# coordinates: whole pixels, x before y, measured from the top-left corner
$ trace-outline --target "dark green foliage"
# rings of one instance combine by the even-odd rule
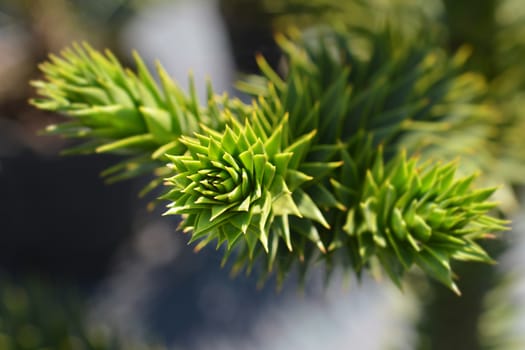
[[[317,129],[318,144],[333,144],[335,140],[346,141],[361,131],[371,132],[375,144],[382,143],[388,158],[404,147],[410,153],[426,154],[435,159],[453,159],[461,155],[467,155],[465,161],[472,164],[469,169],[486,168],[493,158],[484,151],[486,140],[495,130],[499,115],[485,100],[487,87],[481,75],[464,72],[463,66],[470,53],[464,48],[451,57],[439,48],[429,45],[424,37],[418,38],[417,44],[404,42],[391,30],[373,32],[362,28],[339,30],[323,29],[306,33],[290,40],[281,35],[276,38],[287,58],[286,76],[284,80],[259,57],[260,66],[265,78],[256,77],[237,83],[240,89],[253,95],[264,110],[273,115],[290,113],[291,137],[306,130]]]

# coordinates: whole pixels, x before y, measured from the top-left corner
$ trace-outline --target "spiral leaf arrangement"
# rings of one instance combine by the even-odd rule
[[[49,61],[41,64],[40,68],[48,81],[33,81],[32,84],[42,97],[31,100],[32,104],[40,109],[58,112],[68,117],[71,121],[48,126],[45,131],[48,134],[57,134],[69,138],[75,138],[87,141],[78,146],[68,149],[64,153],[113,153],[129,155],[128,159],[106,170],[101,174],[111,182],[146,174],[155,170],[157,178],[147,189],[157,186],[163,177],[169,174],[164,156],[166,152],[181,154],[187,149],[179,142],[178,137],[200,130],[200,125],[206,125],[219,130],[224,123],[219,112],[223,103],[242,106],[237,100],[214,94],[211,84],[208,84],[208,105],[202,108],[198,102],[193,80],[190,75],[190,90],[189,95],[174,82],[160,64],[156,66],[160,84],[155,80],[143,60],[135,53],[136,70],[125,69],[110,51],[106,50],[105,54],[95,50],[87,44],[74,44],[72,48],[67,48],[61,52],[61,56],[51,55]]]
[[[419,163],[411,154],[421,152],[446,159],[452,154],[467,154],[473,147],[482,145],[485,136],[492,128],[492,113],[483,105],[484,85],[477,75],[461,73],[465,55],[463,51],[451,59],[438,49],[429,49],[424,43],[399,46],[389,28],[378,32],[354,29],[324,30],[290,38],[276,37],[286,57],[286,75],[275,72],[261,55],[257,57],[262,75],[239,82],[239,88],[255,97],[251,106],[210,92],[207,107],[199,107],[192,91],[189,98],[160,70],[163,89],[157,87],[141,60],[137,58],[138,76],[122,69],[112,55],[103,56],[88,47],[89,56],[78,49],[64,52],[65,60],[54,58],[42,67],[49,82],[35,82],[45,98],[34,102],[37,107],[63,112],[76,121],[52,129],[66,136],[84,137],[79,131],[87,128],[89,136],[98,144],[94,151],[126,149],[149,161],[153,158],[168,161],[170,170],[158,175],[169,188],[163,198],[170,202],[167,214],[183,215],[181,229],[192,234],[189,242],[197,242],[197,251],[213,241],[225,250],[225,261],[234,253],[233,271],[260,269],[261,282],[275,273],[280,283],[295,265],[303,279],[312,263],[322,261],[330,273],[337,265],[359,273],[378,263],[398,286],[405,272],[415,265],[456,292],[450,260],[491,261],[476,241],[506,228],[506,222],[487,215],[496,204],[486,201],[495,189],[472,190],[473,175],[455,180],[456,164],[436,165],[431,162]],[[116,118],[101,109],[105,105],[129,111],[129,120]],[[124,177],[137,175],[133,171],[123,170]],[[451,135],[455,141],[444,142],[445,135]],[[455,148],[449,146],[457,140]]]
[[[418,166],[415,158],[407,160],[404,152],[384,165],[381,148],[364,176],[363,186],[358,196],[344,196],[353,191],[352,187],[343,185],[355,177],[355,162],[346,154],[348,166],[344,166],[341,173],[342,184],[338,184],[336,194],[344,202],[355,203],[345,214],[342,230],[350,237],[350,241],[344,244],[352,247],[350,257],[355,261],[358,268],[365,266],[371,258],[377,258],[393,281],[400,286],[400,277],[415,264],[427,273],[459,294],[459,290],[453,281],[450,260],[454,260],[492,262],[490,258],[475,241],[489,236],[487,232],[505,230],[504,221],[487,216],[487,211],[496,207],[496,203],[486,201],[496,189],[492,188],[471,191],[470,186],[476,175],[455,179],[455,165],[451,163],[443,165],[426,163]]]
[[[177,175],[167,180],[176,188],[165,196],[171,200],[169,214],[189,214],[183,226],[193,230],[193,241],[207,234],[207,240],[218,238],[219,242],[227,241],[230,248],[242,234],[253,253],[255,242],[259,241],[268,253],[268,229],[276,224],[289,249],[292,250],[287,215],[311,218],[326,226],[326,221],[309,196],[297,189],[305,182],[311,180],[311,177],[295,169],[299,163],[300,156],[314,135],[307,135],[299,142],[282,149],[283,129],[282,125],[266,138],[264,130],[254,129],[247,120],[244,126],[234,122],[233,130],[227,127],[223,135],[212,133],[208,136],[198,135],[199,139],[185,138],[181,140],[189,149],[190,156],[170,157]]]
[[[481,76],[463,70],[463,66],[469,55],[468,48],[463,48],[450,58],[439,48],[426,44],[428,40],[424,37],[416,38],[422,43],[418,45],[401,42],[389,28],[375,33],[361,27],[360,30],[320,30],[305,34],[291,35],[291,39],[279,34],[277,40],[287,59],[287,74],[284,80],[270,67],[263,57],[257,57],[264,77],[257,76],[238,83],[238,87],[258,99],[261,106],[275,114],[287,112],[290,116],[291,133],[314,129],[318,131],[320,144],[333,144],[335,140],[347,141],[361,131],[371,132],[375,144],[384,143],[385,153],[390,156],[405,147],[409,152],[428,153],[434,158],[454,159],[459,155],[467,155],[467,159],[478,158],[473,149],[485,156],[486,140],[496,131],[499,114],[484,101],[488,88]],[[488,164],[492,159],[483,161]]]

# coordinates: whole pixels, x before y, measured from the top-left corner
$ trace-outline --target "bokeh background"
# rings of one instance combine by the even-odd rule
[[[412,288],[401,292],[386,281],[357,280],[340,274],[325,288],[322,271],[314,271],[304,291],[299,291],[292,277],[279,293],[271,284],[260,290],[252,278],[241,276],[231,280],[228,269],[220,268],[220,253],[207,249],[195,255],[182,234],[176,232],[177,219],[160,216],[163,208],[147,209],[150,198],[139,199],[136,195],[147,179],[105,185],[98,174],[115,161],[115,156],[63,157],[58,154],[67,144],[63,139],[39,135],[39,130],[61,117],[36,110],[26,103],[35,94],[28,81],[41,77],[36,66],[52,53],[74,42],[89,41],[95,48],[110,48],[123,62],[131,62],[131,51],[136,48],[150,65],[157,58],[177,81],[185,86],[190,69],[194,73],[199,91],[204,95],[204,81],[209,76],[216,90],[236,93],[232,87],[239,74],[258,73],[254,57],[260,51],[275,68],[279,63],[279,52],[273,41],[273,33],[294,18],[302,25],[315,21],[332,2],[221,0],[0,0],[0,350],[18,349],[55,349],[80,349],[237,349],[241,350],[350,349],[525,349],[521,338],[525,327],[525,222],[519,206],[525,174],[514,168],[507,174],[512,181],[505,198],[514,222],[512,231],[488,247],[501,263],[496,266],[460,266],[463,296],[459,298],[443,288],[414,277]],[[520,0],[381,0],[376,0],[377,6],[394,3],[402,8],[421,12],[447,32],[445,46],[451,52],[467,42],[474,48],[470,68],[483,74],[494,86],[496,99],[512,116],[520,111],[525,75],[517,68],[525,59],[525,4]],[[509,139],[525,139],[525,128],[513,120]]]

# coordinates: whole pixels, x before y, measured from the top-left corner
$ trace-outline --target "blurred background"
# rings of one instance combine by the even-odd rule
[[[367,279],[359,283],[351,277],[339,275],[325,289],[322,271],[314,271],[304,291],[299,292],[293,278],[277,293],[271,284],[257,290],[255,279],[242,276],[231,279],[227,268],[220,269],[220,253],[207,249],[195,255],[182,234],[176,232],[176,218],[160,216],[162,207],[148,212],[147,205],[152,198],[139,199],[136,194],[148,179],[127,181],[105,186],[98,173],[115,162],[115,156],[63,157],[58,154],[66,145],[66,140],[40,135],[38,131],[61,117],[33,109],[26,101],[35,95],[28,81],[39,78],[38,64],[70,43],[87,41],[98,49],[110,48],[124,62],[131,62],[131,51],[136,48],[150,65],[157,58],[177,81],[185,86],[190,69],[194,73],[199,91],[204,96],[204,81],[209,76],[216,90],[235,93],[232,87],[239,74],[258,73],[254,55],[261,52],[275,68],[279,63],[280,53],[273,40],[273,33],[290,24],[305,26],[331,17],[324,13],[337,10],[338,1],[202,0],[0,0],[0,350],[9,349],[288,349],[525,349],[522,337],[525,326],[525,220],[519,206],[525,173],[507,172],[505,204],[514,222],[512,231],[487,247],[500,262],[498,266],[459,266],[463,295],[460,299],[444,288],[414,277],[413,287],[402,292],[387,283]],[[468,67],[485,76],[493,91],[493,98],[508,122],[504,133],[494,136],[506,157],[508,151],[521,155],[525,129],[521,109],[525,75],[521,64],[525,56],[525,4],[520,0],[371,0],[386,15],[424,18],[424,26],[442,33],[442,46],[451,52],[467,42],[474,50]],[[412,21],[405,21],[409,32]]]

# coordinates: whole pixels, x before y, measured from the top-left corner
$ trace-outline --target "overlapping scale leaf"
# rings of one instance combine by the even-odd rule
[[[506,222],[489,216],[489,211],[498,205],[493,202],[487,201],[496,188],[474,189],[472,185],[476,175],[456,179],[456,163],[434,164],[428,162],[418,166],[416,158],[407,159],[404,153],[385,163],[381,148],[377,150],[365,147],[360,153],[370,154],[355,161],[346,149],[343,155],[348,163],[343,167],[339,180],[334,182],[335,194],[350,208],[345,214],[343,230],[348,237],[340,241],[339,246],[350,246],[348,252],[356,270],[369,266],[373,260],[377,260],[395,283],[400,285],[402,277],[413,265],[417,265],[429,275],[458,293],[460,292],[453,280],[451,260],[493,262],[476,241],[491,237],[493,233],[506,229]],[[360,173],[352,169],[363,169],[362,164],[370,162],[369,170]],[[357,189],[353,183],[361,176],[363,186]]]
[[[347,30],[322,30],[300,35],[291,41],[280,35],[277,39],[287,58],[286,75],[282,77],[270,67],[262,57],[257,58],[265,79],[246,80],[238,84],[239,88],[258,97],[257,103],[269,116],[289,112],[290,138],[295,138],[294,132],[318,131],[315,142],[306,155],[302,168],[308,174],[322,173],[306,164],[317,164],[324,168],[323,179],[306,189],[315,199],[328,192],[325,210],[332,229],[314,228],[330,253],[322,256],[328,270],[337,263],[359,272],[379,261],[396,282],[412,264],[417,264],[453,289],[449,264],[451,258],[477,260],[488,259],[474,241],[484,235],[477,236],[471,232],[491,232],[503,229],[502,222],[494,221],[484,214],[495,204],[486,203],[484,198],[478,198],[476,206],[470,203],[454,203],[440,210],[415,208],[405,218],[405,208],[394,210],[391,202],[412,195],[421,200],[424,196],[415,162],[397,158],[390,162],[398,162],[406,173],[398,173],[395,181],[387,176],[395,167],[383,165],[404,149],[437,159],[449,159],[461,154],[469,154],[467,170],[477,169],[492,159],[486,152],[485,141],[494,130],[497,113],[483,102],[486,87],[481,77],[470,73],[462,73],[462,66],[469,53],[462,49],[452,59],[439,49],[427,46],[424,39],[415,43],[398,41],[389,30],[374,32],[364,28]],[[443,227],[433,225],[438,213],[452,223],[457,218],[457,226]],[[386,228],[404,238],[403,244],[390,243],[384,232]],[[389,226],[392,217],[397,228],[409,225],[415,236],[402,234]],[[437,242],[454,247],[459,251],[442,253]],[[429,227],[433,237],[422,249],[418,240],[429,236]],[[465,230],[465,235],[455,239],[452,229]],[[386,155],[378,155],[377,144],[385,145]],[[341,167],[328,168],[329,162],[340,162]],[[467,183],[462,191],[472,191]],[[408,180],[403,186],[399,179]],[[434,266],[436,259],[443,263]],[[487,197],[494,190],[486,191]]]
[[[201,123],[215,129],[222,129],[224,122],[221,118],[221,112],[225,104],[238,108],[249,108],[237,100],[215,94],[209,84],[207,105],[202,107],[199,103],[191,76],[189,95],[174,82],[160,64],[157,63],[158,83],[153,77],[146,65],[138,54],[134,55],[136,66],[135,72],[124,67],[108,50],[104,53],[97,51],[86,44],[82,45],[75,44],[61,52],[61,56],[51,55],[48,61],[40,66],[46,80],[32,82],[41,97],[31,100],[32,104],[41,109],[60,112],[70,119],[63,123],[49,126],[45,132],[88,141],[65,152],[67,153],[99,153],[110,152],[134,156],[105,171],[103,175],[110,181],[114,181],[156,171],[157,184],[161,182],[161,178],[169,173],[163,166],[166,160],[163,155],[168,151],[173,154],[183,154],[186,147],[177,139],[182,135],[186,135],[199,130]]]
[[[486,139],[495,132],[499,116],[497,111],[484,101],[488,88],[480,75],[463,72],[463,65],[469,54],[466,48],[460,49],[454,57],[449,57],[444,51],[429,44],[427,39],[423,36],[417,40],[407,41],[398,40],[398,34],[391,27],[376,32],[358,26],[344,29],[322,28],[287,38],[281,35],[277,36],[277,40],[287,59],[286,73],[284,78],[270,68],[262,57],[258,60],[265,79],[248,79],[237,84],[240,89],[257,96],[259,105],[276,115],[286,112],[290,114],[290,131],[303,132],[314,129],[318,130],[319,144],[332,144],[337,140],[347,141],[361,130],[373,132],[376,144],[382,142],[388,155],[395,153],[401,148],[450,159],[462,154],[468,155],[473,168],[480,164],[486,166],[493,158],[485,152],[472,152],[486,149]]]
[[[493,190],[475,192],[470,185],[473,177],[454,181],[454,166],[418,166],[415,161],[396,156],[402,148],[444,159],[477,150],[476,157],[484,157],[484,141],[492,129],[493,111],[483,104],[484,82],[477,75],[461,73],[466,54],[462,51],[452,58],[420,41],[397,41],[398,35],[389,28],[379,31],[353,27],[339,30],[324,28],[290,39],[278,35],[277,39],[287,59],[285,74],[278,74],[261,56],[257,57],[263,76],[241,82],[238,87],[255,97],[251,106],[225,96],[215,96],[210,87],[207,106],[199,107],[193,86],[187,96],[159,67],[160,87],[137,56],[137,73],[126,70],[109,53],[104,56],[88,47],[64,51],[62,58],[53,57],[42,67],[48,81],[34,83],[44,98],[32,102],[39,108],[64,112],[73,121],[52,127],[48,130],[66,136],[91,140],[80,149],[99,152],[127,151],[136,157],[107,170],[104,174],[114,180],[156,170],[156,186],[167,174],[169,213],[183,215],[182,229],[190,232],[198,250],[213,241],[225,246],[225,260],[234,255],[233,271],[250,270],[260,261],[262,281],[275,272],[281,282],[295,265],[303,278],[319,255],[329,272],[339,264],[358,273],[379,263],[396,283],[411,265],[418,265],[429,274],[455,290],[449,260],[489,260],[475,241],[490,233],[504,228],[503,223],[486,215],[494,205],[485,201]],[[163,159],[171,162],[171,170],[158,164]],[[385,146],[385,157],[378,149],[379,143]]]
[[[225,243],[228,252],[238,245],[246,249],[246,256],[241,252],[237,261],[244,267],[251,266],[256,257],[261,254],[272,256],[279,245],[286,246],[289,255],[294,256],[301,247],[294,244],[290,222],[291,217],[301,218],[306,221],[310,220],[324,226],[329,227],[321,211],[315,204],[313,199],[300,188],[304,184],[313,178],[298,170],[299,158],[313,138],[313,134],[304,135],[303,142],[287,145],[284,130],[288,120],[283,117],[281,123],[270,135],[256,126],[261,124],[247,120],[242,124],[233,118],[223,134],[210,130],[193,138],[185,137],[181,139],[189,151],[185,155],[169,157],[176,175],[166,180],[171,188],[164,198],[172,201],[166,214],[181,214],[184,218],[181,227],[192,234],[190,242],[198,241],[197,250],[215,240],[219,246]],[[317,236],[318,249],[324,249]],[[269,262],[269,270],[273,269],[273,262]],[[255,122],[261,118],[254,117]]]

